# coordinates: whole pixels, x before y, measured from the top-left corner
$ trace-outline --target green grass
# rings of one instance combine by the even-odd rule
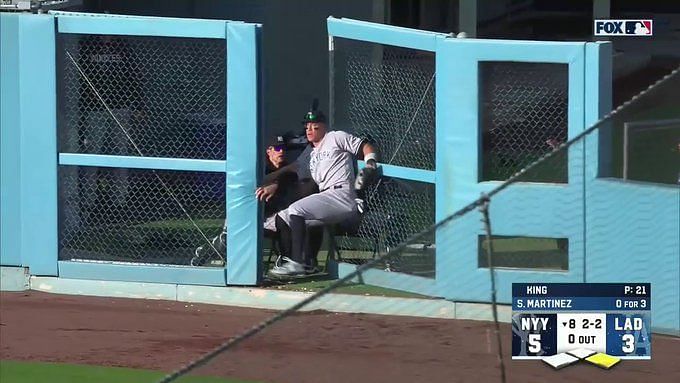
[[[510,252],[533,251],[554,250],[558,250],[557,241],[553,238],[523,237],[513,237],[493,236],[493,250],[497,252]],[[482,250],[486,251],[487,247],[487,242],[484,237],[483,240],[480,244]]]
[[[676,185],[678,175],[678,167],[680,163],[677,147],[677,139],[680,128],[676,127],[665,130],[652,131],[644,133],[639,130],[635,132],[631,132],[629,145],[629,179],[633,180]],[[659,100],[657,105],[634,108],[613,119],[611,168],[607,170],[608,174],[619,179],[623,176],[623,148],[624,122],[676,119],[680,119],[680,108],[674,104],[667,104],[674,101],[677,96],[673,95],[666,100]]]
[[[568,244],[564,242],[564,248],[561,249],[557,239],[551,238],[525,237],[499,236],[494,236],[493,240],[494,248],[494,266],[499,267],[567,271],[568,269]],[[485,236],[479,236],[479,245],[478,264],[482,267],[488,267],[488,260],[487,255],[488,243]]]
[[[77,383],[81,382],[114,383],[151,383],[159,380],[166,374],[162,372],[124,368],[91,366],[53,363],[31,362],[20,362],[1,360],[0,365],[0,383],[39,383],[43,382],[56,383]],[[183,383],[256,383],[253,381],[249,381],[196,376],[191,376],[177,380]]]

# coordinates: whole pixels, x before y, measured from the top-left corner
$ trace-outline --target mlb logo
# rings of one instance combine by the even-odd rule
[[[594,20],[594,36],[653,36],[653,23],[651,19],[641,19],[639,20]]]
[[[636,20],[632,21],[625,21],[625,35],[648,36],[646,35],[652,36],[652,20]]]

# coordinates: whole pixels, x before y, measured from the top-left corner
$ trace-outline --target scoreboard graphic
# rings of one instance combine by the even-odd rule
[[[583,359],[607,369],[622,359],[651,359],[651,285],[646,283],[610,284],[528,283],[513,283],[512,330],[512,359],[536,359],[543,360],[557,368],[573,363]],[[606,360],[603,366],[593,360]]]

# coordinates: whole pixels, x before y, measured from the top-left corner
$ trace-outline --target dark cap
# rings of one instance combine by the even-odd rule
[[[312,110],[308,112],[307,112],[304,117],[302,122],[303,124],[312,123],[324,123],[326,122],[326,118],[324,114],[319,110]]]
[[[281,135],[275,135],[271,137],[270,138],[268,142],[267,140],[267,146],[271,146],[275,147],[279,146],[285,148],[286,146],[286,142],[283,136]]]

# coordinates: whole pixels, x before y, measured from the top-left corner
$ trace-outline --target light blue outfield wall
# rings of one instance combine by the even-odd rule
[[[20,164],[19,87],[19,77],[15,74],[19,73],[19,14],[0,13],[0,160],[0,265],[21,266],[20,215]]]
[[[569,239],[569,272],[543,272],[524,270],[496,270],[500,302],[509,303],[511,282],[621,282],[636,281],[651,282],[653,291],[653,328],[676,333],[680,331],[680,189],[675,186],[639,184],[597,178],[601,163],[608,160],[610,142],[599,142],[599,133],[595,132],[569,149],[569,185],[518,183],[492,198],[490,209],[493,234],[544,237],[565,237]],[[611,109],[611,43],[583,43],[475,40],[463,40],[351,20],[328,19],[330,35],[436,52],[436,124],[436,213],[438,222],[497,186],[498,182],[478,182],[480,144],[478,108],[478,61],[554,62],[569,64],[569,138],[574,137]],[[483,233],[480,212],[472,212],[437,232],[437,269],[435,295],[457,300],[486,302],[490,300],[489,270],[477,268],[478,236]],[[399,281],[384,282],[379,283],[392,286]]]
[[[102,17],[90,14],[75,14],[64,12],[54,13],[57,20],[58,33],[135,35],[173,37],[212,38],[226,39],[226,22],[218,20],[207,21],[160,18],[132,17]],[[131,281],[142,282],[202,284],[211,285],[225,285],[227,270],[223,269],[204,270],[195,268],[169,266],[129,265],[59,261],[59,276],[67,278],[79,279]],[[227,172],[225,161],[216,161],[189,159],[122,156],[97,155],[68,153],[59,153],[59,165],[64,166],[94,166],[185,171]]]
[[[587,282],[650,282],[652,290],[652,327],[680,332],[680,188],[672,186],[638,184],[616,180],[599,179],[589,181],[587,186],[588,196],[586,241],[587,245]]]
[[[226,269],[208,270],[167,266],[130,266],[60,262],[60,275],[71,278],[100,279],[108,277],[117,280],[197,284],[218,285],[222,284],[253,285],[258,283],[261,273],[259,258],[261,229],[259,205],[253,193],[259,179],[260,157],[257,152],[259,145],[260,116],[259,41],[260,25],[226,21],[133,17],[97,17],[87,14],[58,13],[58,28],[61,33],[115,34],[177,37],[218,38],[227,39],[227,96],[227,143],[237,143],[231,145],[227,144],[227,161],[214,161],[190,159],[112,156],[60,153],[60,165],[122,167],[190,171],[226,172],[226,194],[227,216],[231,218],[228,228],[227,248],[228,260]]]
[[[652,328],[680,335],[680,187],[602,178],[598,178],[601,162],[609,159],[610,142],[597,131],[586,137],[586,175],[585,179],[586,221],[586,282],[649,282],[652,286]],[[588,44],[586,62],[586,125],[590,126],[611,110],[611,44]]]
[[[259,283],[262,273],[261,251],[262,223],[261,206],[255,197],[254,192],[262,177],[262,165],[260,132],[261,112],[259,108],[260,97],[259,42],[260,26],[255,24],[237,23],[228,23],[227,28],[228,75],[227,98],[228,119],[227,124],[227,202],[228,229],[227,250],[228,259],[227,272],[228,284],[245,285],[252,285]]]
[[[680,332],[680,189],[675,186],[636,183],[597,178],[601,154],[610,146],[594,133],[583,143],[576,144],[569,151],[569,185],[517,183],[494,197],[490,207],[493,232],[497,235],[516,235],[570,238],[569,272],[497,271],[500,302],[509,302],[511,282],[622,282],[639,281],[652,283],[653,328]],[[611,45],[606,43],[550,43],[451,39],[442,35],[360,23],[353,27],[351,21],[329,21],[329,34],[400,45],[437,52],[437,151],[435,172],[417,172],[399,167],[385,168],[389,174],[436,183],[436,217],[440,220],[498,185],[494,182],[478,182],[479,156],[477,67],[480,60],[568,63],[569,67],[569,137],[573,137],[611,109]],[[29,266],[33,275],[55,275],[57,271],[56,128],[54,62],[44,58],[54,56],[54,20],[51,15],[1,15],[2,114],[0,118],[2,155],[2,227],[0,264]],[[225,22],[221,33],[210,24],[209,35],[228,38],[228,140],[227,161],[207,161],[62,155],[63,164],[121,166],[227,172],[227,207],[230,220],[228,244],[229,263],[226,270],[201,270],[108,265],[61,263],[62,276],[97,279],[138,280],[204,284],[255,284],[260,281],[261,210],[252,193],[260,178],[260,138],[258,25]],[[422,288],[433,294],[460,301],[489,301],[488,270],[477,268],[478,235],[483,233],[479,212],[471,212],[437,235],[437,277],[435,282],[424,281]],[[397,287],[404,276],[375,275],[376,283]],[[70,23],[70,33],[85,28],[99,28],[96,23]],[[147,32],[168,35],[170,30]],[[125,17],[115,21],[124,26]],[[193,25],[186,33],[196,33]]]
[[[511,61],[568,64],[568,136],[572,137],[583,131],[585,43],[544,42],[459,39],[441,39],[437,47],[437,205],[437,219],[441,220],[500,184],[499,182],[479,182],[481,131],[479,124],[479,63],[485,61]],[[569,238],[569,270],[564,272],[497,270],[498,300],[504,303],[511,302],[511,283],[516,282],[583,282],[584,254],[583,143],[571,147],[569,153],[569,184],[520,183],[512,186],[494,197],[491,202],[490,214],[493,235]],[[484,234],[479,212],[472,212],[437,231],[437,249],[447,249],[437,254],[436,274],[440,293],[445,297],[457,300],[486,301],[490,300],[490,282],[488,269],[478,267],[478,236]]]
[[[21,196],[21,244],[22,264],[29,267],[33,275],[57,275],[57,184],[56,97],[55,58],[55,30],[54,17],[47,15],[34,15],[24,14],[20,16],[19,33],[20,49],[19,56],[20,68],[19,73],[20,127],[21,131],[20,158],[21,180],[20,184]]]
[[[259,25],[234,22],[152,18],[96,17],[86,14],[59,13],[48,15],[16,15],[2,14],[2,186],[2,265],[27,265],[32,275],[58,275],[72,278],[129,280],[159,282],[225,284],[228,275],[230,284],[257,284],[261,273],[259,261],[259,206],[253,194],[259,175],[260,157],[257,153],[260,126]],[[227,148],[229,162],[186,159],[106,156],[57,153],[56,120],[55,17],[59,20],[56,28],[63,33],[103,33],[139,35],[198,37],[227,39],[229,54],[225,59],[232,76],[227,75],[228,101],[228,141],[240,143]],[[134,269],[118,265],[58,263],[57,192],[57,164],[64,166],[105,166],[190,171],[229,172],[227,179],[227,197],[228,215],[235,217],[230,228],[230,269],[206,270],[170,267],[141,267]]]
[[[75,153],[59,153],[59,165],[89,166],[140,169],[173,170],[204,172],[211,172],[224,173],[226,166],[225,161],[219,160],[190,159],[178,158],[142,157],[87,154]]]
[[[201,38],[212,38],[225,39],[225,22],[221,20],[200,20],[175,18],[143,17],[96,17],[86,14],[78,14],[74,15],[66,12],[59,13],[59,33],[110,34],[144,36],[155,36]]]
[[[445,37],[445,34],[400,27],[384,25],[376,23],[366,22],[349,19],[340,19],[329,17],[327,21],[328,33],[332,36],[396,46],[434,52],[436,49],[437,39]]]
[[[28,266],[34,275],[57,275],[56,257],[57,247],[56,217],[57,201],[56,118],[55,44],[54,18],[48,15],[10,14],[2,13],[0,18],[1,84],[2,107],[0,121],[2,160],[0,177],[2,181],[0,247],[0,264],[5,265],[19,265]]]

